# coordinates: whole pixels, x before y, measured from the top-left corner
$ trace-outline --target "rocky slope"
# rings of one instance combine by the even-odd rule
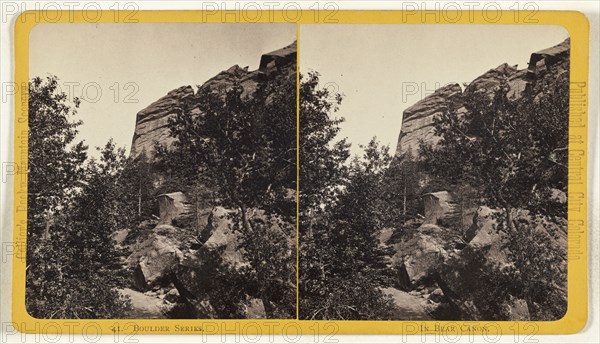
[[[391,234],[389,229],[384,229],[379,236],[380,244],[392,246],[395,253],[388,262],[397,272],[396,287],[385,291],[396,299],[401,298],[412,305],[406,314],[400,314],[399,319],[409,320],[417,312],[419,318],[481,320],[481,316],[473,303],[475,291],[469,289],[470,278],[475,273],[469,270],[469,261],[476,260],[499,268],[511,266],[505,244],[511,239],[499,215],[500,210],[480,206],[475,202],[467,207],[454,201],[455,190],[447,189],[421,195],[424,211],[423,218],[405,230],[399,238]],[[435,116],[450,110],[466,111],[464,105],[464,97],[473,91],[484,90],[490,93],[502,83],[506,83],[510,88],[509,97],[517,101],[527,89],[542,80],[554,80],[559,76],[569,72],[569,55],[570,43],[568,39],[558,45],[532,54],[528,68],[522,70],[503,64],[485,73],[471,82],[463,91],[458,84],[447,85],[405,110],[395,158],[401,161],[409,156],[419,161],[419,145],[421,140],[428,145],[436,145],[440,139],[435,133],[433,125]],[[566,269],[567,229],[566,219],[561,217],[534,215],[523,209],[514,209],[512,215],[516,222],[533,229],[533,234],[547,237],[553,249],[562,259],[561,269]],[[522,299],[514,298],[505,310],[511,320],[530,320],[529,305]],[[552,188],[553,200],[564,207],[567,201],[566,193]],[[427,187],[428,179],[424,178],[422,187]],[[468,221],[456,221],[467,217]]]
[[[215,257],[229,269],[238,270],[245,268],[250,264],[241,253],[240,242],[240,231],[235,229],[230,210],[205,204],[196,206],[187,200],[183,190],[166,190],[167,193],[157,196],[158,213],[156,219],[144,221],[135,228],[124,229],[116,233],[113,238],[125,253],[123,263],[131,274],[131,285],[119,291],[131,300],[133,308],[130,318],[216,318],[231,317],[231,314],[219,314],[213,305],[222,304],[228,300],[215,299],[216,288],[227,289],[227,285],[213,281],[217,267],[214,262]],[[168,125],[169,119],[182,110],[184,101],[194,101],[205,88],[223,95],[233,85],[242,85],[245,95],[251,96],[262,83],[267,83],[277,76],[296,81],[296,42],[279,50],[262,55],[258,70],[252,71],[235,65],[213,77],[200,86],[197,93],[190,85],[177,88],[138,113],[130,155],[133,159],[143,154],[152,161],[156,142],[171,148],[175,140],[170,135]],[[293,224],[267,215],[261,209],[248,209],[247,215],[250,223],[270,221],[272,225],[269,230],[282,232],[290,238],[290,248],[295,242],[295,229]],[[236,317],[245,318],[267,318],[268,301],[247,295],[241,306],[242,312]],[[156,183],[166,184],[163,176]]]

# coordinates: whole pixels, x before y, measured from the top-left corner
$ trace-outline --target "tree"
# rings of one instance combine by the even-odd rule
[[[384,295],[380,289],[391,285],[392,272],[388,268],[386,257],[391,254],[390,249],[380,244],[376,236],[386,221],[388,207],[380,196],[383,185],[383,177],[391,160],[387,146],[380,148],[374,138],[365,149],[363,159],[355,158],[350,166],[347,181],[338,191],[337,201],[317,217],[310,236],[305,234],[301,239],[301,252],[304,258],[301,262],[300,298],[301,314],[302,319],[391,319],[394,314],[394,307],[390,298]]]
[[[150,219],[156,212],[156,204],[155,199],[157,192],[154,182],[157,178],[154,168],[153,163],[149,161],[145,154],[144,152],[134,159],[128,158],[123,161],[123,167],[119,174],[117,182],[120,192],[122,212],[127,214],[127,217],[121,218],[121,226],[128,227],[134,227],[144,220]]]
[[[566,272],[564,247],[558,246],[549,231],[554,227],[566,227],[566,203],[561,204],[551,200],[549,196],[551,190],[567,191],[568,104],[569,90],[568,75],[563,74],[543,78],[532,83],[520,99],[510,98],[508,86],[503,83],[498,89],[468,93],[464,103],[467,111],[462,115],[454,111],[444,113],[435,120],[436,134],[442,138],[436,147],[421,145],[425,165],[433,176],[454,185],[468,185],[478,192],[477,198],[489,206],[503,209],[499,230],[505,231],[510,237],[503,245],[511,264],[507,267],[486,273],[491,281],[504,281],[497,284],[505,287],[493,290],[495,294],[504,296],[498,298],[498,306],[514,297],[525,299],[533,318],[543,320],[554,320],[562,316],[566,308]],[[475,292],[483,298],[490,286],[480,285],[481,289]],[[505,286],[508,279],[513,287]],[[493,308],[482,305],[489,310]]]
[[[245,274],[249,285],[256,285],[255,291],[262,300],[269,318],[278,315],[288,317],[292,316],[290,306],[295,303],[295,252],[292,248],[294,235],[293,226],[284,226],[276,233],[251,217],[251,212],[260,209],[265,211],[265,218],[278,217],[289,223],[294,223],[295,218],[296,160],[296,84],[292,78],[280,76],[262,84],[250,95],[246,95],[242,86],[238,84],[234,85],[223,94],[206,87],[201,89],[200,94],[184,106],[184,110],[173,118],[169,124],[172,136],[176,138],[175,149],[177,155],[185,156],[190,168],[182,179],[205,185],[214,190],[216,203],[225,207],[238,210],[233,218],[242,234],[240,243],[244,256],[251,263],[251,271]],[[278,247],[264,248],[265,242]],[[285,266],[281,269],[273,268],[281,264]],[[270,267],[266,262],[274,263]]]
[[[389,146],[379,147],[378,141],[374,137],[364,149],[364,154],[362,159],[357,158],[351,163],[348,181],[340,195],[333,214],[336,224],[342,225],[335,232],[335,245],[340,245],[340,249],[347,250],[340,259],[341,263],[351,263],[347,266],[349,275],[353,272],[362,271],[366,276],[370,276],[372,283],[378,286],[384,286],[389,284],[388,276],[392,273],[388,270],[385,257],[391,254],[390,250],[381,246],[376,236],[380,230],[385,227],[391,207],[381,195],[384,184],[384,177],[392,158],[389,154]]]
[[[350,144],[344,139],[334,142],[344,119],[333,117],[343,99],[342,95],[337,93],[333,94],[326,88],[319,88],[319,73],[310,71],[307,76],[301,75],[300,96],[300,171],[300,182],[301,192],[299,196],[301,231],[310,230],[309,219],[315,216],[333,202],[339,185],[343,182],[347,174],[347,167],[345,163],[350,156],[349,150]]]
[[[94,163],[86,166],[87,148],[82,142],[75,143],[77,128],[82,122],[72,120],[79,103],[76,99],[73,105],[69,104],[65,94],[59,91],[56,77],[48,77],[45,81],[36,77],[29,84],[29,129],[28,226],[26,291],[26,306],[32,316],[40,318],[100,318],[121,317],[128,306],[127,300],[121,298],[115,289],[120,279],[118,273],[121,269],[110,238],[116,220],[108,218],[113,209],[105,212],[104,195],[97,192],[112,188],[103,184],[106,180],[100,178],[100,170],[93,167]],[[102,157],[102,172],[109,173],[119,163],[113,154],[105,151]]]
[[[538,215],[519,219],[519,229],[506,244],[508,255],[513,264],[505,269],[504,273],[513,285],[513,295],[526,301],[532,319],[547,320],[556,320],[562,318],[567,310],[567,266],[566,247],[558,247],[552,237],[557,234],[552,231],[559,227],[567,227],[567,219],[553,218]]]
[[[444,113],[435,119],[436,135],[442,137],[437,147],[421,145],[421,150],[425,161],[425,165],[432,174],[453,184],[461,183],[473,186],[480,191],[489,206],[503,208],[509,229],[515,230],[512,212],[514,208],[528,208],[532,210],[537,208],[535,202],[538,190],[551,187],[566,188],[566,155],[557,161],[554,157],[565,149],[568,138],[568,84],[563,80],[552,87],[544,86],[541,95],[532,91],[528,92],[522,100],[516,101],[508,97],[509,87],[504,83],[490,95],[482,91],[469,93],[464,103],[467,110],[463,117],[454,110]],[[546,178],[546,174],[557,168],[562,169],[558,174],[562,176],[558,183]]]
[[[333,117],[343,98],[319,87],[319,74],[310,72],[307,77],[302,76],[300,100],[300,251],[300,318],[305,319],[386,319],[392,317],[393,309],[392,301],[382,293],[380,288],[389,285],[387,266],[385,262],[386,249],[379,246],[376,235],[384,222],[386,207],[380,196],[383,177],[391,159],[387,147],[380,148],[374,139],[366,148],[364,157],[349,163],[349,144],[344,140],[335,141],[342,119]]]
[[[421,202],[419,197],[420,189],[420,180],[421,174],[418,168],[418,164],[415,160],[410,149],[409,149],[400,161],[396,158],[392,160],[384,176],[384,186],[381,191],[381,196],[389,206],[388,220],[386,226],[391,227],[397,227],[402,225],[411,219],[415,219],[421,211]]]
[[[83,162],[87,159],[87,148],[83,142],[75,142],[79,127],[83,122],[72,120],[76,115],[80,102],[76,97],[71,104],[68,100],[67,95],[59,90],[57,76],[48,76],[45,81],[38,77],[29,81],[28,145],[28,257],[35,260],[35,249],[39,247],[39,242],[45,234],[54,213],[70,202],[75,191],[79,186],[84,174]]]

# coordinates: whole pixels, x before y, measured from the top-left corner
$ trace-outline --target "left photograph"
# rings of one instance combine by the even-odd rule
[[[297,85],[296,28],[294,24],[155,23],[123,24],[84,24],[40,24],[31,31],[29,42],[28,147],[26,309],[31,316],[42,319],[286,319],[296,318],[296,95]]]

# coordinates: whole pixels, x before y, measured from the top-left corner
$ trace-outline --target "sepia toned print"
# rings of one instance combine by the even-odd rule
[[[559,320],[567,311],[567,221],[570,39],[562,27],[506,27],[355,25],[322,26],[314,25],[301,30],[300,187],[300,319],[317,320]],[[345,47],[330,48],[333,41],[345,41]],[[336,57],[353,55],[352,61],[340,62]],[[488,60],[498,64],[485,65]]]
[[[444,14],[392,11],[299,12],[290,22],[290,11],[263,11],[260,21],[244,24],[246,12],[136,11],[136,25],[114,23],[133,14],[104,11],[100,21],[90,24],[84,12],[73,11],[50,24],[41,13],[30,12],[15,23],[15,38],[14,153],[15,159],[12,260],[12,323],[7,324],[8,337],[24,338],[20,332],[53,336],[102,333],[116,339],[151,334],[233,335],[242,341],[275,340],[294,341],[307,334],[317,341],[335,339],[337,334],[427,334],[490,338],[575,333],[585,327],[588,315],[587,226],[588,25],[584,13],[536,11],[537,25],[514,25],[526,18],[507,11],[492,25],[485,10],[461,13],[471,24],[451,22]]]
[[[29,91],[29,149],[26,298],[27,311],[35,318],[70,319],[134,318],[139,319],[284,319],[296,316],[296,60],[295,25],[194,24],[148,24],[131,26],[122,24],[41,26],[32,33]],[[96,40],[87,45],[91,51],[71,54],[89,36]],[[106,89],[103,83],[114,76],[120,77]],[[89,65],[88,54],[99,56],[94,65]],[[191,79],[198,84],[173,87]],[[133,86],[133,90],[114,88],[120,84]],[[234,59],[250,65],[227,65]],[[159,91],[164,96],[143,102]],[[98,88],[101,92],[70,93]],[[61,79],[60,70],[73,79]],[[107,42],[99,51],[98,42]]]

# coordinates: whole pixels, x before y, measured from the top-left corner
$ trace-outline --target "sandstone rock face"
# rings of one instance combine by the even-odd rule
[[[156,142],[170,146],[175,140],[169,135],[168,123],[169,119],[182,110],[181,105],[185,98],[195,95],[192,86],[184,86],[171,91],[166,95],[139,112],[137,115],[134,135],[130,155],[134,159],[144,152],[148,158],[152,158],[154,154],[154,146]]]
[[[482,91],[491,93],[500,86],[502,82],[508,82],[509,80],[513,82],[513,86],[518,86],[518,81],[514,77],[519,70],[518,70],[517,66],[510,66],[505,63],[497,67],[486,72],[471,82],[465,89],[465,93],[472,93],[478,91]],[[512,90],[516,93],[520,94],[524,89],[518,88],[520,89]],[[508,86],[511,86],[510,82]]]
[[[505,225],[506,212],[502,209],[494,209],[481,205],[480,192],[472,186],[463,186],[459,189],[448,185],[445,190],[422,194],[424,220],[414,226],[407,225],[391,233],[387,228],[377,233],[380,246],[392,245],[395,253],[387,261],[395,272],[395,290],[387,293],[411,305],[410,309],[399,307],[403,313],[414,314],[413,306],[424,302],[426,313],[435,319],[454,320],[481,320],[490,314],[510,320],[529,320],[538,310],[535,301],[519,299],[522,295],[504,290],[506,297],[499,306],[500,310],[487,308],[488,287],[491,298],[493,283],[504,283],[493,278],[519,278],[519,274],[536,274],[524,258],[509,250],[536,250],[543,246],[539,259],[548,259],[548,269],[565,273],[567,268],[567,220],[558,211],[551,216],[535,214],[523,209],[511,209],[511,215],[515,225],[513,229]],[[405,110],[395,158],[400,162],[408,158],[419,161],[419,140],[434,146],[442,139],[435,135],[434,118],[453,110],[460,119],[467,111],[466,100],[477,91],[491,96],[502,85],[508,86],[508,98],[518,102],[528,91],[534,97],[544,91],[539,85],[547,81],[552,82],[569,71],[569,39],[557,46],[532,54],[528,68],[523,69],[503,64],[486,72],[471,82],[464,90],[457,84],[447,85]],[[568,198],[566,193],[557,189],[538,189],[538,200],[547,201],[543,207],[566,208]],[[421,175],[419,182],[423,192],[433,189],[426,171],[418,171]],[[556,289],[566,303],[566,282],[556,278]],[[540,242],[539,246],[531,245],[531,238]],[[510,275],[516,268],[519,273]],[[499,270],[502,274],[494,275]]]
[[[261,57],[259,69],[254,71],[248,71],[248,68],[241,68],[237,64],[218,74],[204,83],[196,93],[191,86],[183,86],[170,92],[165,96],[142,110],[137,114],[135,131],[131,148],[130,157],[135,158],[144,152],[149,159],[154,156],[154,147],[156,142],[164,145],[168,148],[172,146],[174,140],[170,135],[170,131],[168,127],[168,120],[183,110],[183,102],[189,97],[197,97],[201,90],[208,89],[223,94],[228,89],[235,85],[240,85],[244,88],[243,96],[250,95],[254,93],[260,83],[266,82],[275,75],[290,77],[295,77],[296,69],[296,42],[281,49],[265,54]]]
[[[419,139],[430,144],[436,144],[440,138],[435,135],[435,131],[433,125],[435,117],[455,107],[460,103],[460,99],[462,95],[462,88],[457,84],[450,84],[439,89],[407,109],[403,112],[402,127],[396,152],[396,158],[403,158],[409,150],[413,157],[417,157],[419,150]]]
[[[527,69],[528,73],[535,75],[542,74],[546,72],[556,65],[564,65],[570,58],[570,37],[560,44],[532,54]]]
[[[419,140],[422,139],[426,144],[433,145],[439,143],[440,137],[436,136],[433,126],[435,116],[451,109],[457,110],[459,116],[464,109],[461,102],[465,95],[482,89],[489,92],[504,82],[509,86],[509,98],[519,99],[533,80],[543,78],[550,69],[554,69],[555,74],[559,74],[568,72],[570,44],[570,38],[558,45],[532,54],[529,63],[528,68],[519,70],[516,66],[510,66],[505,63],[486,72],[474,80],[465,88],[464,92],[458,84],[452,84],[442,87],[404,111],[402,121],[402,125],[395,155],[397,159],[402,159],[410,151],[412,156],[418,159],[419,149]]]
[[[230,271],[239,271],[249,265],[240,246],[243,235],[233,220],[237,211],[214,206],[215,202],[213,190],[196,186],[193,200],[187,200],[185,194],[176,189],[158,196],[159,219],[146,221],[131,229],[127,229],[114,234],[113,238],[126,252],[123,262],[132,274],[131,288],[121,292],[135,301],[134,318],[138,313],[149,317],[190,318],[244,317],[254,319],[266,318],[270,303],[252,295],[242,294],[239,302],[230,304],[214,295],[223,295],[228,287],[223,281],[214,281]],[[190,86],[183,86],[172,91],[137,114],[135,131],[131,147],[130,158],[135,159],[143,155],[150,160],[155,159],[155,148],[157,143],[169,149],[173,147],[175,140],[170,134],[169,120],[175,116],[184,113],[194,117],[202,115],[200,109],[194,106],[207,91],[223,97],[229,89],[241,86],[243,96],[252,97],[260,86],[268,86],[281,78],[296,81],[296,42],[287,47],[262,55],[258,69],[254,71],[235,65],[219,73],[202,84],[197,91]],[[263,229],[283,232],[289,236],[291,242],[295,240],[293,224],[269,216],[261,209],[249,209],[247,214],[249,221]],[[163,186],[169,185],[166,176],[156,176],[154,183]],[[288,190],[290,199],[295,199],[295,190]],[[267,96],[266,103],[271,101]]]

